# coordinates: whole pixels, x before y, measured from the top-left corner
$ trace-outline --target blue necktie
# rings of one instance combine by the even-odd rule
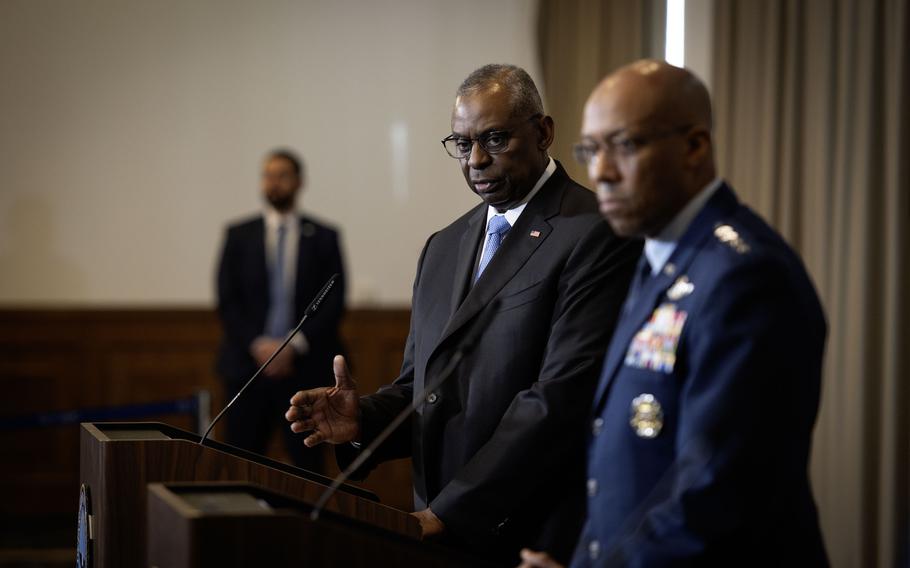
[[[266,334],[271,337],[284,337],[290,329],[291,316],[288,295],[286,291],[284,274],[285,268],[285,246],[287,227],[282,223],[278,228],[277,241],[270,281],[270,306]]]
[[[503,215],[497,215],[490,219],[487,229],[488,238],[482,254],[481,260],[479,264],[475,281],[477,281],[501,245],[503,239],[512,227]]]
[[[637,300],[641,292],[644,285],[652,273],[652,269],[647,257],[643,252],[640,258],[623,307],[622,314],[625,315],[629,313]]]

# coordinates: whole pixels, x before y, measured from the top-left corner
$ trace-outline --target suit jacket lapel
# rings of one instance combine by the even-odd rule
[[[731,213],[739,203],[730,188],[725,183],[714,194],[695,218],[681,238],[676,248],[660,274],[652,276],[643,288],[635,304],[627,314],[621,317],[607,352],[600,381],[594,399],[594,412],[599,410],[625,356],[633,337],[643,326],[657,305],[659,299],[676,280],[684,274],[720,220]]]
[[[260,217],[258,221],[253,227],[250,241],[252,248],[252,252],[256,270],[255,278],[260,282],[265,284],[265,289],[268,290],[269,274],[269,270],[266,252],[266,226],[264,217]]]
[[[303,216],[298,216],[297,256],[296,261],[294,287],[295,311],[297,318],[302,317],[302,313],[306,306],[306,302],[310,301],[302,296],[303,292],[309,288],[305,286],[308,278],[312,278],[313,274],[306,269],[315,265],[316,261],[314,257],[313,245],[315,244],[314,239],[310,238],[313,234],[314,229],[311,223]]]
[[[477,251],[480,245],[480,240],[484,235],[487,206],[482,204],[470,218],[460,242],[454,274],[455,279],[452,287],[451,308],[450,314],[455,314],[468,292],[473,276]]]
[[[650,276],[643,285],[634,304],[627,310],[623,308],[624,313],[621,317],[612,337],[603,366],[602,374],[594,400],[596,407],[608,390],[617,369],[625,357],[626,352],[633,336],[639,331],[651,313],[659,295],[674,281],[662,271],[660,274]]]
[[[456,331],[480,312],[513,277],[545,240],[553,229],[547,220],[559,213],[564,185],[568,176],[560,166],[532,200],[528,204],[504,240],[502,245],[477,282],[468,292],[464,300],[455,311],[441,336],[437,347]],[[467,239],[472,245],[469,256],[465,251],[466,241],[462,239],[457,275],[463,275],[464,263],[468,263],[468,274],[462,286],[467,286],[473,275],[473,269],[478,243],[473,239]],[[479,219],[484,222],[486,209],[482,208]],[[531,231],[536,231],[536,236],[531,236]]]

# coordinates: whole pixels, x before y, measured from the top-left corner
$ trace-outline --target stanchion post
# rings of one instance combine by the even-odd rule
[[[202,389],[196,392],[196,424],[197,432],[201,435],[205,430],[210,422],[211,404],[211,393],[206,389]]]

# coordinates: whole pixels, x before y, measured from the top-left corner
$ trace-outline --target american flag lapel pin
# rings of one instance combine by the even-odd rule
[[[539,238],[541,233],[540,232],[539,230],[533,230],[530,232],[530,236],[534,238]]]

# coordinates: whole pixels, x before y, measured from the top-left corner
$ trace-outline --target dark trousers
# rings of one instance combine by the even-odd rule
[[[324,472],[323,453],[322,448],[306,448],[303,444],[304,435],[291,432],[289,423],[284,416],[290,405],[289,401],[292,395],[300,390],[299,383],[293,378],[281,379],[277,380],[261,375],[244,393],[229,410],[224,418],[227,423],[227,443],[260,454],[264,454],[271,436],[277,427],[281,430],[287,451],[294,464],[298,467],[319,473]],[[228,401],[232,399],[243,385],[241,384],[226,384],[225,389]]]

